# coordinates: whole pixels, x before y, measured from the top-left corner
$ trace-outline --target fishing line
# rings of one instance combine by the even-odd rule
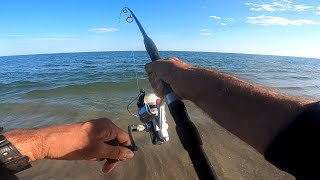
[[[135,75],[137,88],[137,94],[138,94],[127,106],[127,110],[132,116],[139,117],[139,116],[131,112],[129,108],[132,103],[138,99],[138,98],[141,94],[139,82],[138,75],[138,68],[134,54],[134,51],[131,51],[132,55],[131,56],[134,62]],[[126,14],[130,12],[129,11],[125,6],[120,12],[119,17],[119,25],[121,21],[121,16],[122,14]],[[128,23],[132,23],[134,20],[133,15],[132,17],[131,13],[127,16],[126,21]]]
[[[134,57],[134,52],[132,51],[131,50],[132,54],[132,58],[134,62],[136,79],[137,88],[137,92],[138,94],[127,106],[127,110],[132,116],[139,117],[138,115],[132,113],[129,108],[132,103],[136,100],[138,99],[138,98],[141,94],[139,82],[138,75],[138,68],[136,62],[135,55]]]
[[[138,67],[136,63],[136,60],[134,55],[134,51],[130,51],[132,52],[132,57],[134,61],[134,63],[135,69],[134,67],[135,71],[136,78],[137,88],[137,93],[141,92],[140,91],[140,88],[138,76]]]

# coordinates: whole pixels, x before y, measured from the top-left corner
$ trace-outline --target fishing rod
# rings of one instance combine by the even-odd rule
[[[164,92],[166,103],[173,118],[176,124],[176,130],[179,138],[184,148],[188,153],[199,179],[202,180],[207,179],[205,180],[211,179],[215,180],[218,179],[216,174],[203,148],[201,138],[197,129],[193,122],[190,119],[183,101],[175,94],[169,84],[162,82],[164,86]],[[161,59],[159,52],[155,44],[151,38],[147,34],[143,28],[141,24],[133,12],[127,7],[122,9],[122,12],[127,13],[129,10],[130,16],[126,18],[128,22],[134,20],[138,26],[143,37],[146,50],[152,61],[155,61]],[[131,134],[130,130],[128,134]]]

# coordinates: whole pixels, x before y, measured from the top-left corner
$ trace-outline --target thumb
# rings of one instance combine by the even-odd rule
[[[134,155],[134,153],[130,150],[127,148],[120,146],[114,146],[103,143],[102,142],[97,153],[97,156],[100,158],[105,158],[114,159],[122,161],[129,159],[131,159]]]
[[[149,62],[151,63],[146,63],[145,66],[145,70],[147,73],[148,74],[152,73],[153,71],[153,63],[155,62]]]
[[[117,163],[118,162],[112,163],[110,163],[106,161],[102,168],[102,171],[105,173],[109,173],[110,172],[116,167]]]
[[[157,74],[161,72],[164,68],[166,61],[167,60],[158,60],[156,61],[150,62],[145,64],[145,70],[147,73],[148,74],[153,73],[157,73]]]

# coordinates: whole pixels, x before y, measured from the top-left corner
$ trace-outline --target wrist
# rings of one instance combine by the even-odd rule
[[[44,153],[43,138],[36,128],[35,130],[15,130],[9,131],[3,134],[10,143],[23,155],[28,157],[30,161],[32,161],[39,160],[44,158]]]

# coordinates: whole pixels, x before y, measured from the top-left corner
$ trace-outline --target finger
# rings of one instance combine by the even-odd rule
[[[160,73],[152,73],[148,74],[148,79],[150,82],[155,81],[155,82],[160,81],[159,75],[158,74]]]
[[[154,75],[150,75],[149,77],[148,75],[148,79],[150,83],[152,88],[156,88],[157,84],[161,83],[161,80],[155,76]]]
[[[162,94],[164,87],[162,81],[158,81],[160,82],[156,84],[156,89],[155,87],[156,92],[161,92]],[[158,97],[159,97],[159,96],[158,95]]]
[[[151,74],[153,71],[152,71],[153,69],[152,65],[153,67],[153,63],[151,62],[146,64],[145,65],[145,72],[146,70],[147,74]]]
[[[106,142],[116,138],[121,145],[130,145],[130,139],[128,133],[123,130],[117,126],[111,121],[109,120],[106,120],[101,122],[103,123],[98,127],[103,128],[103,131],[101,139],[102,141]]]
[[[153,72],[152,71],[149,75],[148,73],[148,78],[151,79],[156,79],[157,78],[157,74]]]
[[[149,79],[150,84],[153,89],[156,89],[157,85],[159,82],[154,79]]]
[[[169,60],[177,61],[181,61],[176,57],[170,57]]]
[[[164,86],[163,87],[163,82],[162,80],[158,78],[159,77],[153,74],[152,74],[148,76],[148,79],[152,88],[153,88],[155,93],[158,97],[162,97],[163,90]]]
[[[102,158],[117,159],[121,161],[123,161],[132,158],[134,155],[134,153],[130,150],[127,148],[120,146],[113,146],[103,143],[99,143],[99,144],[96,149],[94,153],[96,158]]]
[[[130,139],[128,133],[123,130],[115,125],[114,124],[114,128],[116,133],[116,138],[118,141],[120,145],[128,146],[131,145]]]
[[[154,92],[158,97],[162,97],[163,95],[164,87],[162,81],[158,81],[155,85],[153,85]]]
[[[148,63],[145,65],[145,69],[148,75],[149,74],[153,72],[158,72],[162,67],[161,63],[162,64],[164,62],[166,62],[166,60],[159,60],[155,61]]]
[[[118,162],[109,163],[111,162],[106,161],[102,168],[102,171],[105,173],[109,173],[110,172],[116,167],[117,163]]]

